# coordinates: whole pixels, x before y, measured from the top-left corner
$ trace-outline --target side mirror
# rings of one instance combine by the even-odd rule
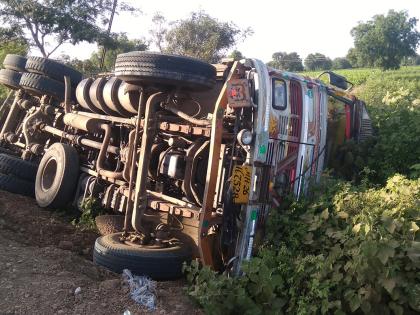
[[[344,90],[347,90],[348,86],[347,81],[345,77],[337,74],[333,72],[329,72],[329,78],[330,84],[335,86]]]
[[[322,75],[327,74],[329,75],[329,84],[330,84],[344,90],[346,90],[350,87],[348,87],[349,83],[351,85],[350,88],[353,87],[353,84],[347,80],[344,76],[339,75],[331,71],[325,71],[318,76],[319,79]]]

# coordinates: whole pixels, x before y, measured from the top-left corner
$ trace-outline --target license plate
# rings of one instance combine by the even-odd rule
[[[249,198],[249,194],[251,183],[251,166],[235,166],[233,169],[232,178],[233,200],[235,204],[244,204],[248,203]]]

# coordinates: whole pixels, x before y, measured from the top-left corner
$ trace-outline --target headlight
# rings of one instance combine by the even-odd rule
[[[241,145],[249,145],[251,144],[253,140],[253,136],[252,132],[246,129],[242,129],[239,133],[238,132],[237,139]]]

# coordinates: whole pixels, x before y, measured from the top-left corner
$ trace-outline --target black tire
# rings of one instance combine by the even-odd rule
[[[4,154],[0,154],[0,173],[11,175],[30,182],[35,182],[36,175],[38,166],[38,164],[31,162],[23,160],[17,157]]]
[[[78,71],[59,62],[49,59],[41,57],[34,57],[32,56],[28,58],[25,69],[29,72],[45,75],[49,77],[60,82],[64,83],[64,76],[70,76],[71,84],[75,89],[77,85],[82,79],[83,75]]]
[[[55,98],[59,101],[64,101],[65,88],[63,83],[52,79],[48,77],[41,75],[33,73],[23,73],[20,82],[20,86],[24,89],[28,91],[28,92],[37,96],[47,95],[51,96]]]
[[[7,148],[0,146],[0,154],[5,154],[14,156],[15,154],[14,152]]]
[[[94,113],[98,113],[102,114],[103,112],[97,109],[93,103],[92,102],[89,95],[90,89],[91,86],[94,81],[93,78],[86,78],[79,83],[76,89],[76,99],[77,101],[83,108],[93,112]]]
[[[27,60],[28,59],[24,57],[19,55],[11,54],[7,54],[3,62],[3,66],[7,69],[12,70],[19,72],[26,72],[25,67]]]
[[[174,245],[173,247],[157,249],[153,249],[121,243],[119,239],[121,233],[114,233],[97,238],[94,248],[93,259],[96,264],[103,266],[117,273],[122,273],[123,269],[128,269],[133,273],[137,275],[146,275],[156,280],[169,280],[183,277],[182,268],[183,263],[191,261],[191,251],[185,244]]]
[[[21,73],[18,72],[13,70],[5,69],[1,69],[0,72],[0,84],[2,84],[11,89],[15,90],[20,88]]]
[[[10,175],[0,174],[0,190],[2,190],[17,194],[33,197],[34,195],[34,183],[23,180]]]
[[[76,188],[79,175],[79,160],[77,152],[75,148],[69,145],[60,143],[55,143],[45,153],[40,162],[36,176],[35,187],[35,195],[38,205],[42,207],[59,208],[64,207],[71,202]]]
[[[118,55],[115,64],[115,75],[122,80],[132,84],[156,84],[181,87],[193,90],[204,90],[212,88],[215,85],[216,71],[215,67],[205,62],[193,58],[182,56],[149,52],[135,51]]]

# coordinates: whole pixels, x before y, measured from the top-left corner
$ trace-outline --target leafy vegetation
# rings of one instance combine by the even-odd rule
[[[302,60],[299,55],[295,52],[290,53],[284,52],[277,52],[272,55],[272,61],[268,62],[267,65],[271,67],[283,70],[290,71],[294,72],[303,71],[303,67]]]
[[[165,52],[195,57],[210,62],[215,62],[219,61],[221,57],[225,56],[228,50],[233,47],[241,39],[245,38],[253,32],[250,28],[243,30],[239,28],[232,22],[222,22],[212,17],[203,11],[192,12],[189,17],[171,23],[171,27],[167,30],[163,29],[164,20],[160,15],[155,16],[155,23],[160,28],[153,33],[154,42]]]
[[[335,58],[332,62],[332,69],[348,69],[352,68],[352,66],[349,60],[345,58],[341,57],[337,57],[339,58]]]
[[[419,163],[420,151],[420,67],[409,67],[396,71],[382,71],[378,69],[364,69],[342,70],[338,72],[357,84],[354,91],[357,96],[366,102],[376,133],[376,138],[362,145],[357,145],[351,142],[346,143],[341,149],[341,156],[346,157],[346,163],[338,173],[348,180],[360,180],[360,172],[366,167],[369,169],[369,178],[372,183],[383,184],[389,176],[399,173],[410,177],[412,173],[412,166]],[[306,73],[311,76],[315,73]]]
[[[17,37],[40,51],[44,57],[48,57],[58,49],[63,43],[68,42],[76,44],[82,41],[93,42],[97,42],[106,45],[112,40],[103,28],[108,23],[108,19],[114,6],[114,1],[110,0],[78,1],[68,0],[0,0],[0,19],[3,23],[3,33],[8,33],[10,37]],[[116,11],[135,11],[135,9],[123,2],[120,2]]]
[[[320,53],[313,53],[315,54],[310,54],[306,57],[304,61],[305,69],[309,71],[322,70],[328,70],[332,68],[332,60],[328,57]]]
[[[348,141],[342,148],[347,164],[341,169],[332,172],[340,178],[327,177],[322,185],[317,188],[312,199],[297,202],[291,201],[270,212],[266,233],[266,244],[258,249],[258,254],[243,266],[244,276],[236,278],[220,275],[196,264],[186,267],[190,296],[209,314],[415,314],[420,312],[420,126],[420,67],[410,67],[397,71],[383,71],[376,69],[339,70],[339,73],[356,82],[355,93],[366,102],[376,130],[375,138],[361,146]]]
[[[355,48],[349,51],[348,59],[351,59],[355,66],[361,66],[380,67],[383,69],[398,69],[404,57],[416,56],[416,49],[420,40],[420,34],[416,29],[417,18],[409,17],[407,12],[390,10],[387,15],[376,15],[369,21],[360,23],[352,29],[351,33],[354,38],[354,42]]]
[[[24,56],[26,56],[26,55],[28,51],[28,45],[23,41],[16,40],[10,41],[5,40],[0,42],[0,64],[2,64],[4,59],[5,58],[7,54],[16,54]],[[2,102],[7,96],[10,90],[4,86],[0,84],[0,105]],[[0,39],[1,41],[1,37],[0,35]]]
[[[69,65],[87,75],[92,75],[97,74],[101,72],[112,71],[114,68],[116,58],[118,54],[127,52],[132,51],[143,51],[149,48],[145,41],[140,39],[132,40],[128,39],[125,34],[119,34],[114,36],[113,35],[113,40],[112,45],[107,47],[103,64],[103,66],[101,69],[101,59],[103,51],[103,47],[92,53],[91,57],[85,60],[73,59],[67,55],[62,55],[60,59],[64,63]]]
[[[243,266],[244,276],[236,278],[221,276],[206,268],[200,269],[196,263],[186,268],[190,284],[189,293],[204,309],[207,314],[341,314],[359,312],[366,314],[413,313],[420,311],[420,267],[419,253],[420,249],[419,224],[420,179],[411,180],[395,174],[383,188],[367,188],[365,184],[357,187],[349,183],[328,181],[313,202],[293,202],[280,209],[271,210],[268,224],[267,243],[259,252],[258,256],[252,259]]]
[[[81,229],[94,230],[96,229],[96,225],[95,221],[95,217],[106,213],[106,210],[102,207],[97,199],[89,197],[84,199],[81,205],[82,212],[79,217],[72,219],[72,224]]]

